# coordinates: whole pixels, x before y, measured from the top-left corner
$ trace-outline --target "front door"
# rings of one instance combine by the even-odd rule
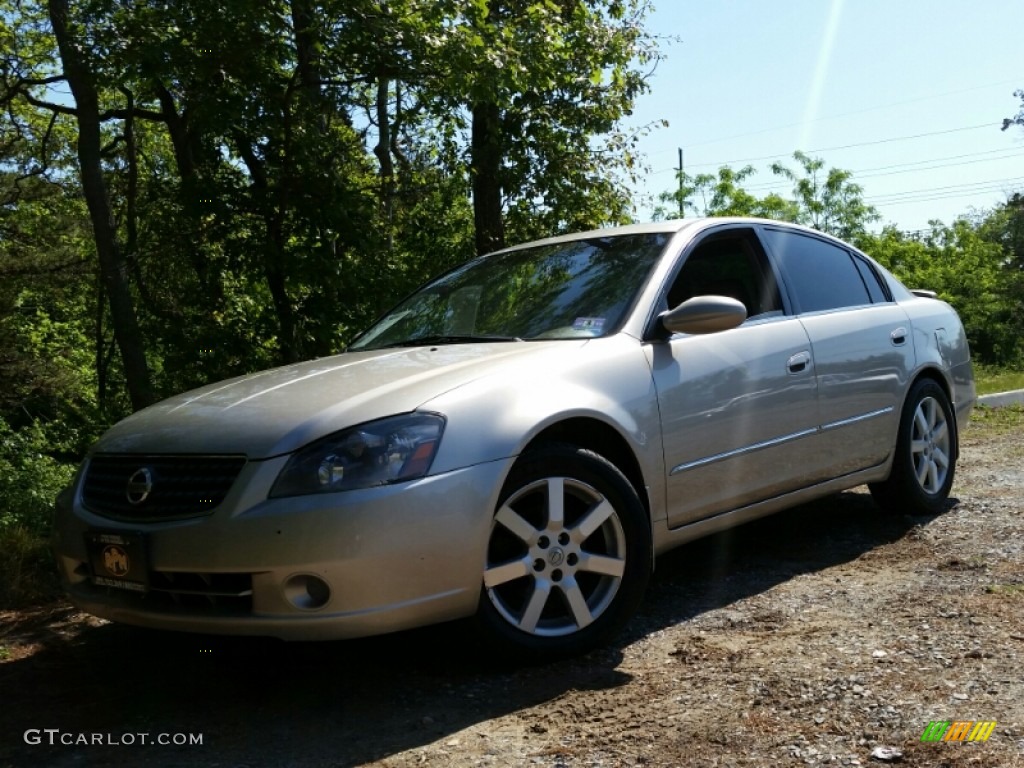
[[[741,301],[748,308],[748,319],[735,329],[704,335],[676,334],[666,341],[649,344],[646,348],[658,396],[667,471],[668,526],[676,527],[798,488],[807,483],[807,468],[816,449],[818,416],[814,367],[808,335],[798,318],[785,314],[773,274],[753,230],[740,228],[714,234],[693,245],[666,293],[666,308],[696,295],[726,295]]]

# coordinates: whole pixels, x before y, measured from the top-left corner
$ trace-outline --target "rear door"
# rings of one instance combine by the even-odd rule
[[[766,226],[760,230],[770,254],[782,274],[789,299],[809,337],[816,375],[821,452],[813,459],[816,480],[839,476],[882,463],[893,449],[903,396],[914,361],[913,343],[909,318],[894,301],[868,261],[834,241],[807,233]]]

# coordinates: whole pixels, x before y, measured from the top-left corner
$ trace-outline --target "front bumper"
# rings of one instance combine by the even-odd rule
[[[155,628],[222,634],[263,635],[289,640],[314,640],[359,637],[410,628],[472,615],[476,611],[491,520],[501,485],[513,459],[485,463],[397,485],[330,494],[268,499],[266,494],[287,458],[247,463],[224,502],[208,516],[165,522],[131,523],[104,518],[83,508],[80,490],[63,495],[57,506],[54,546],[64,586],[71,600],[85,611],[110,620]],[[144,593],[94,585],[87,552],[86,533],[96,531],[140,533],[145,546],[151,589]]]

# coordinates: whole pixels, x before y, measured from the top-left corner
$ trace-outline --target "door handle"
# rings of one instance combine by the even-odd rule
[[[787,369],[790,374],[799,374],[809,369],[811,358],[809,351],[803,351],[793,355],[787,360]]]
[[[901,346],[906,342],[907,336],[907,331],[905,327],[899,327],[891,332],[890,336],[892,344],[896,346]]]

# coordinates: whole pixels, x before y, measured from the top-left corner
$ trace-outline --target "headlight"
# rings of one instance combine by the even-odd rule
[[[435,414],[411,413],[379,420],[334,433],[299,450],[293,455],[279,475],[270,493],[270,498],[349,490],[406,481],[425,475],[429,469],[436,452],[445,423],[443,417]]]

